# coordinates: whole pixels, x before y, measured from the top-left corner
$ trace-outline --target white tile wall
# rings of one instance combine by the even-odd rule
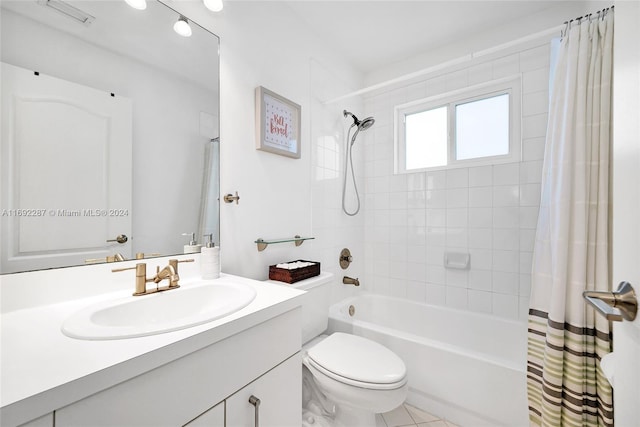
[[[549,48],[546,44],[487,62],[473,64],[464,69],[431,78],[364,99],[366,114],[376,117],[376,129],[365,150],[366,211],[365,230],[366,278],[374,284],[375,291],[419,301],[496,315],[514,319],[526,319],[531,278],[532,252],[538,213],[548,105]],[[394,175],[393,109],[396,105],[518,73],[522,74],[522,161],[513,163],[399,175]],[[445,269],[443,263],[445,251],[470,252],[471,264],[468,270]]]
[[[345,139],[349,123],[345,120],[335,120],[342,117],[342,108],[356,112],[363,110],[363,106],[356,102],[345,105],[325,105],[319,101],[335,95],[314,93],[310,105],[312,120],[310,131],[311,147],[310,154],[313,170],[311,174],[312,224],[312,234],[316,239],[302,245],[308,248],[313,259],[321,262],[322,269],[335,274],[335,282],[332,288],[332,301],[337,301],[356,293],[355,287],[342,285],[341,280],[343,275],[361,278],[362,287],[370,291],[389,293],[390,252],[388,242],[391,217],[387,213],[391,186],[390,173],[374,174],[373,166],[384,156],[384,144],[375,144],[374,132],[378,133],[377,140],[381,141],[388,135],[376,128],[360,134],[354,148],[354,165],[362,207],[361,213],[352,218],[341,212],[341,197],[345,158]],[[311,61],[310,72],[312,90],[323,88],[333,88],[338,94],[351,90],[318,62]],[[368,257],[385,259],[387,263],[378,265],[375,271],[370,269],[370,275],[376,274],[386,278],[380,281],[376,290],[376,283],[363,280],[367,267],[365,261]],[[352,251],[354,261],[347,271],[341,269],[338,260],[341,249],[347,247]],[[376,241],[368,240],[365,247],[364,225],[381,229]],[[349,206],[355,206],[355,195],[351,189],[347,193]],[[365,176],[365,168],[371,169]],[[367,138],[372,140],[367,144]]]

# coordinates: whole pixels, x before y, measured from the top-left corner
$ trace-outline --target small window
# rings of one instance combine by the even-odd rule
[[[453,92],[396,107],[396,134],[397,172],[410,172],[428,169],[441,169],[475,165],[500,163],[519,160],[520,152],[520,134],[519,130],[520,100],[519,79],[510,79]]]
[[[466,160],[476,158],[506,155],[509,154],[509,94],[500,95],[460,104],[455,106],[456,124],[456,139],[455,143],[457,160]]]
[[[448,112],[446,107],[440,107],[434,109],[407,115],[405,119],[405,124],[406,132],[405,136],[406,144],[406,169],[418,169],[447,165],[448,136],[447,119]]]

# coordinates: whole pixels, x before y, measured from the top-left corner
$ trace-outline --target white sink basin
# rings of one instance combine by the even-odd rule
[[[62,332],[69,337],[88,340],[105,340],[138,337],[169,332],[202,324],[231,314],[247,306],[255,298],[256,292],[251,286],[237,283],[206,283],[186,283],[177,289],[145,296],[129,297],[106,301],[86,308],[74,314],[65,320],[62,326]]]

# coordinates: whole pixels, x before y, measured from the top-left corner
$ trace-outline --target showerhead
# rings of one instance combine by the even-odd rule
[[[351,116],[354,121],[354,125],[358,127],[358,131],[363,130],[363,131],[368,129],[369,128],[374,124],[375,120],[373,117],[368,117],[361,121],[353,114],[352,113],[345,110],[343,110],[343,114],[345,118],[346,117]]]
[[[359,123],[358,124],[359,129],[361,130],[365,130],[371,127],[375,123],[375,119],[372,117],[367,117]]]

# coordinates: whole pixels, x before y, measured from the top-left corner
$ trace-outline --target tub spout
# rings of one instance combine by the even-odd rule
[[[354,278],[356,279],[346,276],[344,276],[343,279],[343,284],[349,285],[360,286],[359,280],[358,278]]]

